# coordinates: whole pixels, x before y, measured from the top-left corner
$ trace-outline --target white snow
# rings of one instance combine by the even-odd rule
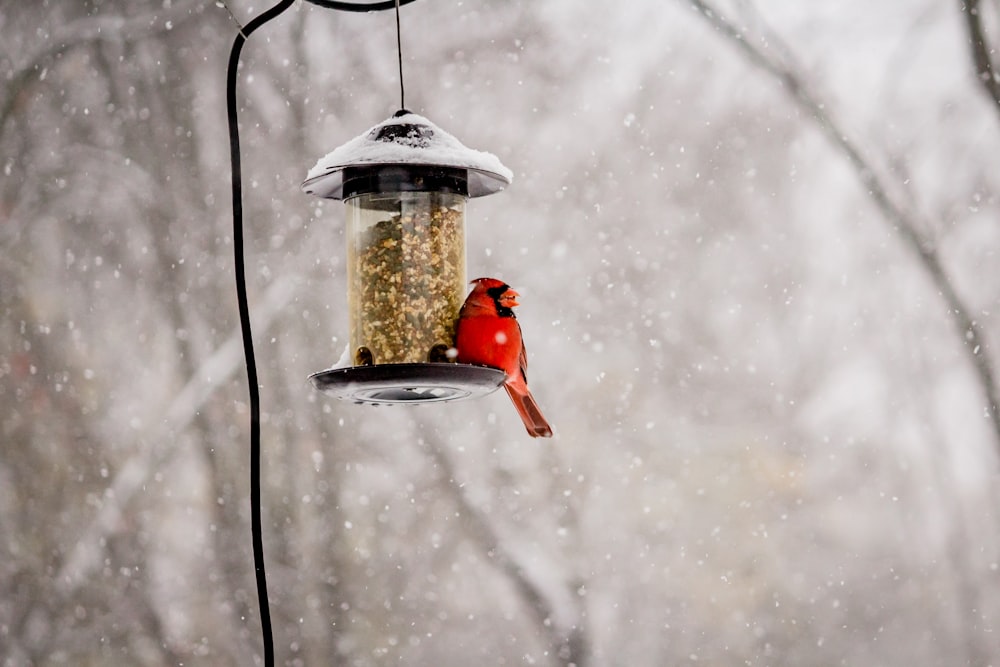
[[[342,170],[348,166],[398,164],[457,167],[469,169],[470,196],[493,193],[512,181],[513,174],[494,154],[468,148],[452,135],[418,114],[411,113],[389,118],[335,149],[319,160],[309,172],[302,188],[307,192],[323,197],[338,198],[342,180]],[[389,125],[412,125],[421,128],[403,135],[377,139],[380,130]]]
[[[338,360],[328,370],[352,367],[354,365],[349,343],[346,344],[342,354]]]

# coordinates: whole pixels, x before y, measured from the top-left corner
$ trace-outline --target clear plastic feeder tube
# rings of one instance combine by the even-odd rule
[[[453,344],[455,324],[466,291],[465,240],[465,195],[453,192],[363,192],[346,199],[347,273],[351,348],[355,365],[449,361],[446,352]]]

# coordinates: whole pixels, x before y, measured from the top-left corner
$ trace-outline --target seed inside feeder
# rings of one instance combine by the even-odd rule
[[[430,192],[363,193],[347,200],[348,211],[349,305],[351,313],[351,343],[357,365],[448,361],[446,351],[453,344],[455,323],[465,289],[464,196],[452,193]]]

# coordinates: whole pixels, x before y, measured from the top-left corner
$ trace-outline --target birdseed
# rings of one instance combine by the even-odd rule
[[[454,343],[455,326],[465,285],[464,211],[446,206],[417,207],[379,222],[357,235],[352,279],[353,337],[356,365],[448,360],[440,354],[441,346],[449,349]]]

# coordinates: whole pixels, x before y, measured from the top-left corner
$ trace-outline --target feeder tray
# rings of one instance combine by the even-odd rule
[[[315,388],[335,396],[340,399],[362,404],[409,404],[425,402],[442,402],[484,396],[498,389],[504,382],[506,375],[503,371],[488,367],[465,364],[447,363],[402,363],[327,369],[313,374],[309,378]]]

